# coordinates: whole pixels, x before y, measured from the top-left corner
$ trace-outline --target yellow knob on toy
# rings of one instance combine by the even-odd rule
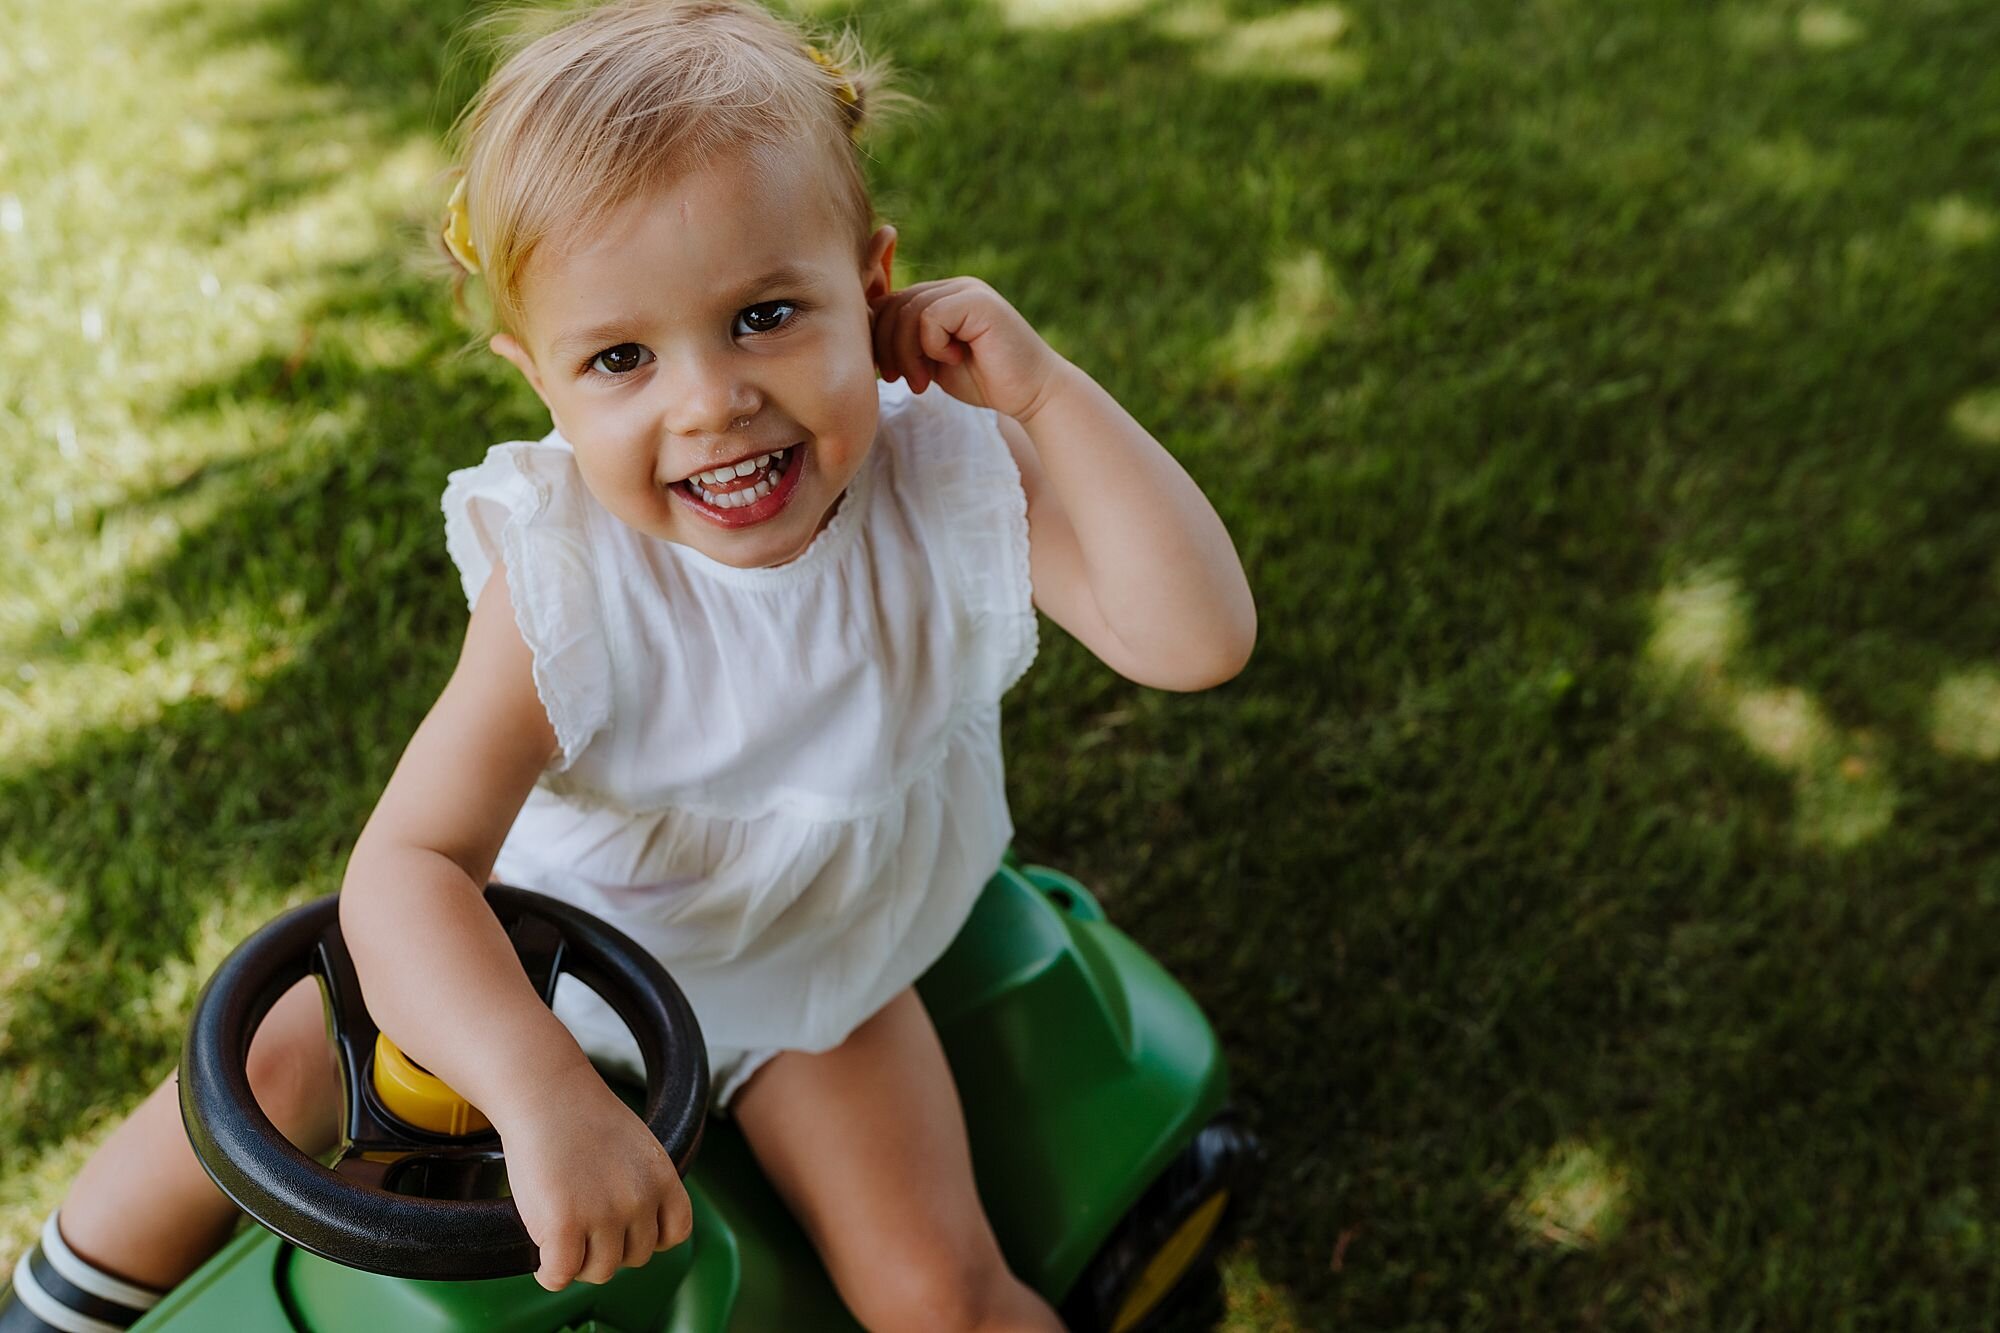
[[[484,1115],[442,1081],[404,1054],[385,1034],[378,1031],[373,1064],[373,1083],[376,1094],[386,1109],[411,1126],[441,1134],[461,1136],[482,1132],[492,1127]]]

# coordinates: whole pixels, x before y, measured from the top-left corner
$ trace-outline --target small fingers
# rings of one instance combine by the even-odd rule
[[[906,302],[908,292],[894,293],[876,305],[873,310],[873,334],[875,358],[883,380],[893,381],[904,374],[896,362],[895,345],[895,331],[897,313]]]
[[[624,1229],[615,1227],[601,1227],[591,1231],[584,1260],[577,1274],[577,1280],[593,1284],[602,1284],[615,1275],[623,1261],[626,1247]]]
[[[911,394],[919,394],[930,387],[930,366],[924,362],[924,350],[916,338],[916,316],[905,315],[896,325],[896,362],[902,366],[902,378],[909,381]]]
[[[659,1248],[659,1215],[657,1211],[637,1217],[625,1234],[625,1244],[621,1262],[623,1267],[636,1267],[645,1264]]]
[[[921,305],[913,300],[898,312],[897,326],[894,332],[896,355],[912,391],[922,393],[933,377],[931,365],[924,356],[921,344]]]
[[[941,300],[927,305],[918,321],[921,351],[931,362],[956,364],[963,360],[965,345],[955,338],[956,321],[952,318],[953,310]]]
[[[560,1291],[575,1277],[584,1260],[586,1247],[583,1232],[573,1229],[565,1229],[544,1242],[538,1240],[539,1264],[534,1276],[537,1282],[551,1292]]]
[[[964,347],[951,348],[944,356],[929,355],[933,340],[926,332],[924,314],[933,304],[954,294],[957,280],[942,280],[917,284],[883,298],[872,307],[876,359],[884,380],[904,379],[915,392],[921,393],[935,380],[940,361],[955,363],[963,360]],[[942,345],[950,347],[951,336],[948,330],[942,335]]]
[[[658,1230],[657,1250],[665,1250],[680,1244],[689,1238],[692,1228],[691,1204],[684,1189],[677,1189],[661,1203],[657,1214]]]

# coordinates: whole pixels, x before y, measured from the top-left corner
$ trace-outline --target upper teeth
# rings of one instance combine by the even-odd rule
[[[782,456],[783,450],[776,454],[764,454],[751,459],[745,459],[735,464],[695,474],[694,479],[707,484],[717,486],[733,482],[736,478],[748,476],[755,471],[768,467],[774,458]]]
[[[689,486],[706,503],[721,508],[735,508],[754,504],[772,493],[784,475],[789,458],[789,448],[746,460],[730,466],[696,474],[688,479]],[[725,491],[710,490],[707,486],[729,483],[762,469],[769,470],[750,485]]]

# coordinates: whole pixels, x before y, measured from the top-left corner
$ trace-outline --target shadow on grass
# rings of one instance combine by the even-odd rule
[[[2000,44],[1993,24],[1940,41],[1943,17],[1864,7],[1874,46],[1743,53],[1735,30],[1662,7],[1566,17],[1431,4],[1344,7],[1361,75],[1340,83],[1213,72],[1217,41],[1158,4],[1071,29],[1018,26],[1001,7],[926,5],[858,17],[930,90],[930,117],[884,143],[878,173],[919,275],[980,271],[1156,427],[1216,497],[1245,551],[1265,627],[1257,659],[1238,682],[1196,699],[1136,691],[1054,632],[1009,712],[1007,737],[1023,851],[1079,873],[1212,1014],[1274,1165],[1246,1232],[1261,1269],[1313,1328],[1808,1323],[1862,1307],[1901,1327],[1974,1321],[1992,1284],[1991,1144],[1996,772],[1936,753],[1927,708],[1934,682],[1999,645],[2000,459],[1952,438],[1947,409],[2000,365],[1993,251],[1927,251],[1911,209],[1964,187],[1976,140],[1921,91]],[[72,638],[104,642],[291,594],[310,611],[292,662],[234,699],[183,702],[145,731],[82,734],[52,763],[0,775],[0,846],[66,895],[52,968],[13,987],[0,1052],[25,1075],[12,1141],[46,1145],[172,1055],[174,1015],[129,1022],[157,972],[185,958],[216,888],[261,907],[328,890],[399,749],[449,669],[462,614],[435,517],[444,471],[533,426],[491,372],[438,358],[457,338],[409,281],[367,265],[342,275],[321,320],[381,317],[423,330],[423,352],[388,366],[345,360],[337,335],[182,390],[162,415],[195,418],[241,398],[358,413],[335,440],[203,474],[224,503]],[[1739,572],[1749,612],[1742,669],[1810,692],[1843,727],[1873,735],[1902,797],[1886,831],[1844,852],[1800,841],[1792,782],[1643,666],[1658,594],[1684,571],[1724,561]],[[379,111],[387,134],[436,131],[438,54],[468,5],[285,3],[209,27],[213,42],[270,41],[312,85]],[[1314,254],[1340,285],[1268,370],[1230,361],[1232,331],[1285,309],[1273,275]],[[1536,1182],[1545,1163],[1585,1160],[1620,1183],[1620,1223]],[[274,169],[239,196],[259,208],[313,185]],[[1796,261],[1757,304],[1739,298],[1775,256]]]

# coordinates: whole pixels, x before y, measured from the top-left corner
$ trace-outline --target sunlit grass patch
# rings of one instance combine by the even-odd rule
[[[1264,1275],[1252,1244],[1246,1241],[1239,1244],[1223,1255],[1220,1266],[1223,1279],[1226,1314],[1216,1333],[1306,1333],[1290,1293]]]
[[[1564,1250],[1591,1249],[1615,1237],[1626,1223],[1632,1210],[1633,1183],[1629,1171],[1601,1148],[1581,1140],[1570,1139],[1556,1145],[1529,1171],[1507,1214],[1516,1230],[1536,1243]]]
[[[1773,139],[1751,139],[1738,150],[1738,163],[1748,179],[1781,195],[1802,198],[1822,193],[1843,180],[1847,170],[1846,162],[1833,152],[1815,147],[1797,132],[1789,132]]]
[[[1288,367],[1309,350],[1333,327],[1337,319],[1351,303],[1325,258],[1317,252],[1309,251],[1278,260],[1271,266],[1271,292],[1261,301],[1240,306],[1234,325],[1221,342],[1219,357],[1225,369],[1238,376],[1264,375]]]
[[[1768,315],[1775,307],[1795,293],[1799,284],[1799,267],[1795,261],[1783,257],[1767,262],[1743,281],[1722,307],[1723,316],[1729,323],[1741,326],[1753,325]]]
[[[1837,848],[1853,847],[1881,832],[1893,817],[1898,795],[1870,738],[1850,734],[1835,726],[1806,691],[1793,687],[1771,689],[1750,686],[1733,689],[1732,723],[1748,745],[1774,765],[1794,775],[1795,816],[1802,841]]]
[[[1352,24],[1348,11],[1335,4],[1307,5],[1255,19],[1234,19],[1216,4],[1196,2],[1172,10],[1162,19],[1161,30],[1193,45],[1199,66],[1210,73],[1229,77],[1294,79],[1331,84],[1355,83],[1365,71],[1363,58],[1342,43]]]
[[[1851,848],[1878,836],[1891,824],[1900,800],[1898,790],[1889,777],[1881,758],[1864,745],[1842,755],[1836,762],[1815,764],[1802,771],[1795,786],[1798,827],[1803,840],[1838,850]]]
[[[246,200],[315,176],[298,164],[356,139],[361,116],[337,110],[321,91],[297,90],[281,103],[276,90],[285,66],[279,54],[265,47],[238,47],[195,63],[176,62],[173,43],[94,43],[85,31],[48,33],[91,86],[90,106],[72,157],[49,161],[47,139],[30,139],[19,167],[29,178],[19,186],[20,244],[0,252],[35,279],[16,286],[30,320],[0,327],[0,348],[12,351],[33,340],[32,385],[48,395],[98,399],[114,383],[116,398],[186,371],[188,360],[212,349],[228,357],[250,312],[239,306],[215,307],[244,276],[243,255],[214,223],[214,212],[240,209]],[[278,105],[306,134],[277,158],[262,142]],[[175,94],[185,113],[163,118],[157,83],[171,78],[189,85]],[[29,83],[28,95],[60,95],[44,80]],[[68,345],[57,338],[66,323],[74,336]],[[45,372],[59,365],[67,378],[51,380]]]
[[[1866,26],[1848,9],[1831,5],[1808,5],[1794,9],[1789,5],[1781,3],[1731,6],[1719,11],[1724,32],[1733,43],[1746,50],[1764,53],[1792,45],[1811,51],[1830,51],[1852,46],[1867,36]]]
[[[71,662],[20,662],[11,680],[0,680],[0,773],[47,762],[66,743],[87,732],[108,728],[136,730],[154,723],[168,707],[192,699],[212,699],[226,709],[239,710],[249,702],[253,685],[292,662],[296,646],[291,633],[259,607],[238,606],[216,621],[179,638],[154,628],[133,638],[102,645]]]
[[[1699,570],[1682,581],[1663,589],[1655,600],[1654,629],[1645,651],[1650,662],[1670,673],[1718,673],[1726,668],[1741,646],[1747,624],[1739,580],[1719,569]]]
[[[1747,614],[1740,588],[1733,576],[1711,568],[1663,590],[1655,600],[1654,627],[1646,655],[1664,686],[1686,688],[1702,712],[1732,729],[1754,753],[1793,778],[1795,833],[1802,843],[1839,850],[1851,848],[1881,833],[1892,820],[1900,799],[1874,738],[1839,727],[1807,691],[1760,680],[1736,663],[1747,628]]]
[[[1919,222],[1940,248],[1947,250],[1969,249],[1985,245],[2000,235],[2000,212],[1954,193],[1924,205],[1918,211]]]
[[[207,468],[238,460],[227,448],[238,440],[256,440],[259,427],[272,432],[263,439],[295,439],[289,415],[266,401],[230,401],[199,423],[176,422],[148,435],[135,431],[65,447],[60,441],[77,439],[73,422],[61,416],[27,438],[31,445],[54,436],[56,458],[42,468],[51,495],[15,493],[14,597],[0,603],[0,654],[11,656],[56,633],[73,637],[82,621],[118,599],[132,573],[168,556],[187,536],[214,517],[222,501],[215,489],[195,484]],[[60,487],[65,473],[75,479],[73,488]]]
[[[304,192],[283,206],[263,210],[233,237],[230,248],[241,257],[249,274],[271,280],[306,278],[304,291],[310,293],[313,278],[333,268],[417,248],[417,232],[444,206],[439,174],[444,163],[441,154],[429,144],[410,142],[369,159],[364,166],[351,163],[344,151],[333,154],[321,171],[329,186]]]
[[[1746,742],[1771,761],[1789,769],[1805,765],[1827,750],[1833,739],[1833,729],[1820,708],[1805,691],[1795,688],[1775,689],[1745,689],[1735,697],[1734,723]]]
[[[434,184],[442,157],[433,146],[413,142],[359,162],[341,139],[366,140],[363,128],[351,113],[320,165],[305,174],[311,184],[291,188],[206,248],[171,245],[125,271],[101,302],[107,319],[130,332],[131,360],[145,385],[198,382],[218,377],[271,343],[295,347],[304,321],[353,267],[416,250],[420,220],[436,205]]]
[[[1982,446],[2000,446],[2000,386],[1989,386],[1967,394],[1954,403],[1949,412],[1949,424],[1965,441]]]
[[[63,885],[23,864],[16,853],[0,861],[0,884],[7,885],[7,910],[0,913],[0,1033],[5,1031],[12,1018],[10,994],[16,985],[37,973],[47,961],[52,961],[51,936],[69,902]]]
[[[1154,0],[998,0],[997,6],[1010,25],[1025,28],[1067,29],[1129,16],[1144,11]]]
[[[1932,698],[1933,740],[1941,753],[1989,761],[2000,759],[2000,669],[1986,667],[1954,674],[1941,681]]]
[[[8,201],[0,210],[0,278],[10,289],[9,318],[0,321],[0,360],[20,369],[0,407],[0,516],[13,538],[0,553],[0,653],[7,678],[0,682],[0,762],[37,763],[89,725],[131,723],[177,697],[240,698],[244,682],[281,665],[283,654],[226,635],[204,649],[89,645],[87,655],[55,665],[18,654],[74,636],[93,614],[129,597],[131,585],[272,470],[253,466],[226,487],[210,483],[240,460],[286,460],[323,443],[329,426],[352,425],[348,408],[294,399],[285,382],[310,353],[333,346],[356,368],[404,363],[424,345],[422,327],[363,314],[330,322],[320,314],[356,270],[411,248],[415,218],[432,209],[439,149],[423,137],[385,145],[373,131],[380,115],[325,88],[298,85],[288,55],[272,42],[233,42],[208,51],[195,41],[198,25],[177,19],[150,43],[109,42],[80,11],[34,10],[23,43],[45,67],[90,87],[69,97],[61,79],[29,79],[8,115],[61,121],[65,135],[8,136]],[[231,642],[249,653],[233,684],[218,679]],[[215,392],[262,362],[280,369]],[[140,4],[130,23],[154,24],[160,6]],[[50,681],[81,671],[64,689],[87,701],[77,708]],[[189,397],[214,393],[203,409],[190,408]]]
[[[1815,5],[1800,9],[1796,19],[1796,30],[1799,42],[1805,47],[1825,50],[1851,45],[1861,40],[1865,33],[1863,25],[1846,10],[1831,6]]]

